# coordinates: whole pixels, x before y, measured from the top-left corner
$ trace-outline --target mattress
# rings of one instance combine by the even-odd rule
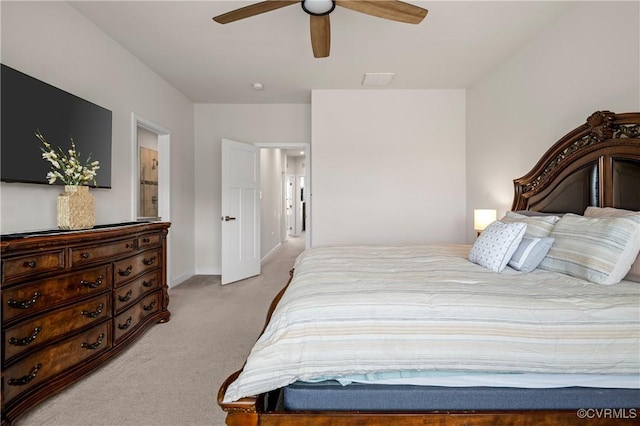
[[[582,387],[546,388],[472,387],[446,387],[430,386],[354,384],[343,386],[333,380],[316,383],[297,382],[284,388],[283,393],[284,409],[290,411],[420,411],[443,410],[577,410],[587,407],[591,409],[636,409],[640,400],[640,390],[635,389],[588,388]]]
[[[476,386],[481,387],[532,388],[589,387],[594,388],[617,388],[640,389],[640,375],[577,374],[558,374],[524,373],[514,374],[494,373],[449,371],[402,371],[398,372],[392,372],[372,373],[364,375],[346,375],[338,377],[334,380],[344,386],[354,383],[360,383],[374,385],[405,385],[428,386],[464,387]]]
[[[467,261],[468,246],[382,246],[316,247],[303,252],[296,261],[294,276],[264,332],[254,346],[238,379],[227,388],[224,403],[277,389],[298,381],[321,381],[374,373],[395,373],[407,371],[455,371],[467,373],[607,374],[637,376],[639,372],[640,286],[636,283],[623,281],[613,286],[603,286],[558,273],[540,270],[525,274],[507,268],[502,274],[493,272]]]

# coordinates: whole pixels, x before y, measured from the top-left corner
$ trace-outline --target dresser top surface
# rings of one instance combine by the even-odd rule
[[[97,225],[90,229],[80,230],[66,230],[52,229],[6,234],[0,235],[0,246],[3,252],[12,247],[29,245],[41,243],[56,244],[67,244],[87,240],[108,238],[131,233],[142,232],[164,229],[169,229],[170,222],[138,221],[136,222],[125,222],[113,224]]]

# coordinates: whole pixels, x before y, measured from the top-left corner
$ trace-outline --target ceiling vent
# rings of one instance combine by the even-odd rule
[[[362,82],[362,86],[375,87],[381,87],[390,85],[396,73],[365,73]]]

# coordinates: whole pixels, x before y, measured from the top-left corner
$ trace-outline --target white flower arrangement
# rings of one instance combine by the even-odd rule
[[[97,186],[95,179],[99,165],[99,161],[91,161],[90,154],[84,166],[80,159],[80,154],[77,150],[73,138],[71,138],[71,147],[66,153],[59,147],[55,150],[46,140],[40,131],[36,130],[35,135],[42,143],[45,147],[41,147],[42,153],[42,158],[50,162],[52,167],[50,172],[46,175],[49,184],[55,183],[58,179],[66,185],[87,185],[92,181]]]

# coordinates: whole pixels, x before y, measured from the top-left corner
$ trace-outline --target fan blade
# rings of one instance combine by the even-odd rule
[[[312,49],[315,58],[323,58],[329,56],[330,48],[330,22],[329,15],[319,16],[310,15],[310,28]]]
[[[325,58],[329,55],[329,51],[331,48],[331,25],[329,21],[329,15],[319,16],[310,15],[311,31],[311,47],[313,50],[313,56],[316,58]]]
[[[221,24],[225,24],[274,10],[294,4],[299,3],[299,0],[268,0],[262,2],[243,7],[221,15],[214,17],[213,20]]]
[[[407,23],[417,24],[421,22],[427,14],[428,10],[397,0],[336,0],[336,4],[342,7],[366,14],[386,19]]]

